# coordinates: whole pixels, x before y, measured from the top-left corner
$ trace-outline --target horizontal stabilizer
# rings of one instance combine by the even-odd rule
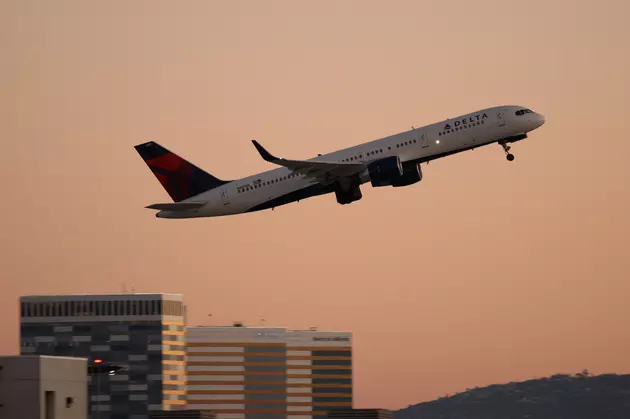
[[[159,203],[150,205],[145,208],[152,209],[170,211],[181,211],[192,210],[200,208],[206,204],[204,203],[199,203],[189,202],[187,203],[182,202],[178,203]]]

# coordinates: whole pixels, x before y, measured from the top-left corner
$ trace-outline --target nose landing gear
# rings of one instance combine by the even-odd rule
[[[514,159],[514,155],[508,152],[512,148],[505,142],[499,142],[499,143],[503,148],[506,153],[506,159],[509,161],[513,161]]]

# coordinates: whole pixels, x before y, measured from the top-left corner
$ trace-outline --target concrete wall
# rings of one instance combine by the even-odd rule
[[[0,417],[10,419],[87,419],[87,363],[85,359],[59,357],[15,356],[13,357],[0,357],[0,404],[5,405],[0,408]],[[72,404],[67,407],[67,398],[72,398]],[[49,401],[47,410],[47,396]]]

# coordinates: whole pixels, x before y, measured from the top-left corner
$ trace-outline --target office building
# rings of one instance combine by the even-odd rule
[[[88,409],[87,360],[78,358],[38,356],[0,356],[0,418],[13,419],[48,419],[52,418],[75,419],[87,419]]]
[[[353,408],[352,340],[352,333],[305,330],[291,330],[286,333],[287,351],[287,366],[288,416],[292,419],[304,419],[304,416],[324,416],[331,410]]]
[[[177,294],[117,294],[113,295],[54,295],[22,297],[20,302],[21,330],[21,354],[69,356],[87,358],[90,363],[97,359],[109,364],[121,365],[124,370],[114,375],[95,375],[89,379],[90,410],[92,419],[149,419],[149,411],[184,409],[186,404],[185,339],[185,309],[182,296]]]
[[[222,327],[204,326],[188,328],[188,391],[187,402],[190,409],[207,409],[213,411],[219,419],[307,419],[314,416],[325,416],[331,409],[352,407],[352,333],[309,330],[289,330],[279,327],[246,327],[236,322],[233,326]]]
[[[393,415],[391,411],[386,409],[342,409],[340,410],[336,410],[329,412],[328,417],[330,419],[393,419]]]

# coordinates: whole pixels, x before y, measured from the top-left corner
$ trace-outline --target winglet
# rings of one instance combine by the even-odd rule
[[[263,159],[269,162],[274,162],[281,159],[279,159],[271,154],[261,145],[255,140],[252,140],[252,142]]]

